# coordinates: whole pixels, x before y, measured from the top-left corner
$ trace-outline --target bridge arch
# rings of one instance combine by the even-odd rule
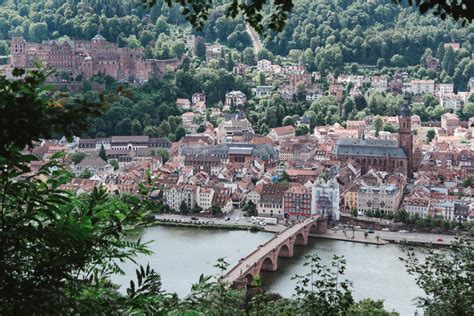
[[[310,227],[309,232],[312,233],[318,233],[319,228],[317,224],[318,223],[315,223],[313,222]]]
[[[261,264],[260,267],[260,271],[276,271],[277,269],[277,262],[276,258],[274,259],[270,254],[263,259]]]
[[[250,285],[252,282],[254,278],[254,276],[250,273],[249,273],[245,275],[245,278],[247,282],[247,285]]]
[[[278,257],[286,258],[290,258],[293,257],[293,245],[289,243],[282,244],[278,252]]]
[[[308,239],[308,233],[303,230],[299,232],[296,235],[295,241],[295,245],[299,246],[303,246],[307,245]]]

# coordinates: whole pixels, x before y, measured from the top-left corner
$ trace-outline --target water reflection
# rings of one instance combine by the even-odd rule
[[[294,257],[288,259],[280,258],[278,262],[278,272],[264,272],[262,276],[263,285],[267,290],[279,293],[284,296],[289,297],[293,295],[296,281],[290,279],[296,274],[305,274],[308,268],[303,266],[305,255],[311,252],[317,253],[321,258],[323,263],[329,263],[334,255],[344,255],[347,262],[346,278],[352,281],[355,299],[359,300],[368,297],[385,300],[385,307],[389,310],[394,309],[402,315],[413,315],[415,308],[411,299],[422,294],[421,290],[417,287],[412,277],[407,273],[403,264],[398,258],[404,255],[399,246],[393,245],[377,246],[338,241],[310,238],[308,246],[304,247],[295,247]],[[201,273],[208,274],[216,274],[217,270],[213,266],[219,257],[225,257],[231,266],[237,263],[239,259],[252,251],[259,245],[271,238],[273,234],[242,231],[210,230],[187,228],[163,227],[151,227],[142,232],[142,241],[154,240],[150,247],[155,253],[150,256],[142,256],[136,261],[145,266],[147,262],[162,276],[163,289],[169,292],[175,292],[181,297],[188,294],[193,283],[197,282]],[[130,279],[135,277],[136,266],[129,262],[122,265],[127,275],[114,277],[113,281],[122,285],[122,291],[128,286]]]

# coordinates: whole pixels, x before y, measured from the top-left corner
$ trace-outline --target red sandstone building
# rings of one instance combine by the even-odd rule
[[[11,55],[10,66],[17,68],[33,68],[38,61],[46,69],[53,69],[62,74],[60,79],[75,80],[88,80],[93,76],[99,74],[108,75],[119,81],[136,82],[143,82],[148,80],[154,72],[158,74],[165,71],[166,66],[176,69],[181,63],[179,59],[165,60],[143,60],[141,48],[134,48],[118,47],[113,43],[108,42],[102,35],[98,34],[89,41],[77,40],[68,40],[60,42],[55,40],[38,43],[27,43],[23,37],[13,37],[11,41]]]
[[[346,161],[353,160],[361,165],[361,173],[365,174],[368,170],[373,169],[390,172],[398,171],[408,175],[412,179],[413,169],[413,137],[411,129],[411,118],[409,105],[406,99],[403,108],[399,117],[399,125],[398,140],[365,139],[362,132],[361,138],[353,139],[339,139],[335,147],[333,154],[334,158],[340,161]]]

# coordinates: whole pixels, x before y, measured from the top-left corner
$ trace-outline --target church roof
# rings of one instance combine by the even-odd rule
[[[367,139],[344,139],[340,138],[335,147],[334,153],[336,156],[381,157],[389,157],[398,158],[402,159],[407,157],[403,149],[398,147],[397,141],[391,140]]]
[[[92,40],[107,40],[99,33],[93,37]]]
[[[411,113],[409,103],[407,99],[405,97],[403,105],[401,112],[401,117],[411,117]]]

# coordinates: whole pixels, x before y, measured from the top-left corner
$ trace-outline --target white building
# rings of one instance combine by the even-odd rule
[[[163,202],[169,206],[172,210],[176,211],[180,211],[181,202],[185,202],[189,210],[195,207],[196,203],[196,187],[191,185],[173,185],[165,190],[164,189],[163,196]]]
[[[239,91],[232,91],[227,93],[226,92],[225,101],[225,107],[230,109],[231,105],[237,106],[241,106],[245,104],[247,100],[246,96],[243,92]]]
[[[454,85],[452,84],[439,84],[437,87],[437,92],[440,94],[447,94],[454,93]]]
[[[207,210],[211,208],[214,194],[214,189],[209,187],[200,187],[200,185],[197,189],[196,194],[196,204],[204,210]]]
[[[422,218],[424,218],[428,216],[430,208],[430,200],[427,198],[417,198],[413,197],[413,198],[404,199],[406,200],[403,203],[403,207],[407,213],[411,215],[411,216],[415,216],[417,215]]]
[[[326,181],[318,177],[313,184],[312,189],[311,212],[313,214],[320,214],[323,212],[331,214],[333,220],[339,221],[340,217],[340,213],[339,204],[340,200],[339,193],[339,185],[334,178]]]
[[[461,109],[463,104],[463,97],[459,95],[452,93],[446,93],[444,94],[440,94],[438,97],[439,102],[441,106],[445,108],[450,110],[457,111]]]
[[[373,76],[370,78],[371,82],[371,88],[373,91],[380,92],[386,92],[388,87],[388,81],[386,76]]]
[[[412,80],[410,83],[410,91],[414,94],[434,94],[435,90],[435,81],[433,80]]]
[[[255,92],[256,97],[258,98],[267,97],[265,96],[270,96],[272,92],[272,86],[257,86]]]
[[[399,207],[402,195],[402,192],[398,186],[393,184],[379,184],[381,185],[369,186],[363,186],[359,188],[357,198],[357,209],[362,212],[379,210],[383,213],[393,213],[397,211]]]
[[[257,61],[257,69],[260,71],[267,72],[271,72],[272,70],[272,62],[268,60],[264,59]]]
[[[318,98],[322,96],[322,93],[320,89],[308,89],[306,93],[306,101],[314,101],[318,99]]]

